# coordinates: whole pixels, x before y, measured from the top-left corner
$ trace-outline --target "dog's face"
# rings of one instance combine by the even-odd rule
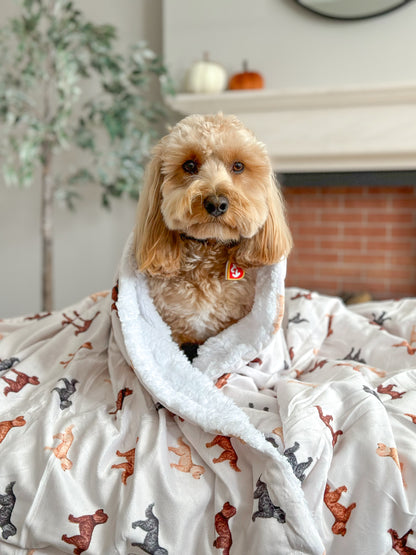
[[[235,119],[216,116],[209,118],[189,118],[171,132],[161,144],[160,150],[162,182],[161,187],[161,212],[167,227],[171,230],[180,232],[197,239],[216,239],[223,242],[238,241],[242,238],[252,238],[264,224],[268,214],[268,184],[271,172],[269,160],[262,145],[255,140],[252,134]]]
[[[229,245],[239,244],[238,250],[233,253],[235,261],[247,266],[257,266],[276,262],[290,251],[291,239],[286,222],[282,200],[274,180],[271,165],[264,146],[236,117],[219,114],[214,116],[191,115],[178,123],[168,135],[163,138],[155,148],[153,158],[148,168],[145,186],[140,198],[136,231],[136,246],[138,267],[151,273],[174,273],[180,265],[181,251],[181,235],[201,240],[210,239]]]

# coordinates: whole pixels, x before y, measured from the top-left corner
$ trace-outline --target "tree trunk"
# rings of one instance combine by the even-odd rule
[[[51,145],[44,143],[42,147],[42,167],[41,184],[42,188],[41,195],[42,199],[41,214],[42,259],[42,310],[48,312],[52,311],[54,303],[53,294],[53,203],[54,189],[50,174],[52,153]]]

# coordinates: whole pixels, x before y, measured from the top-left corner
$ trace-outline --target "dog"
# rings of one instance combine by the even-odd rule
[[[135,232],[135,251],[138,270],[146,274],[150,294],[160,315],[172,330],[172,337],[192,359],[197,353],[198,346],[245,316],[253,308],[256,268],[276,263],[289,254],[292,244],[292,238],[287,224],[283,199],[276,182],[265,147],[236,117],[219,114],[215,115],[191,115],[179,122],[156,146],[146,171],[144,187],[139,199]]]
[[[262,478],[259,477],[256,484],[256,488],[253,495],[254,499],[258,499],[258,510],[253,513],[252,518],[253,523],[257,518],[274,518],[280,523],[286,523],[286,516],[285,512],[279,507],[273,504],[268,491],[267,484],[260,479]]]
[[[13,512],[16,500],[16,497],[13,490],[15,483],[14,481],[8,484],[5,489],[5,493],[0,493],[0,527],[2,531],[2,535],[3,539],[7,540],[11,536],[15,535],[17,532],[16,526],[11,522],[11,516]]]
[[[200,479],[206,469],[202,466],[194,463],[192,459],[192,455],[190,446],[185,443],[182,437],[177,438],[178,447],[169,446],[168,450],[178,456],[180,457],[178,463],[170,463],[171,468],[174,468],[182,472],[186,473],[190,473],[194,479]]]
[[[117,456],[126,458],[126,462],[121,463],[117,464],[114,464],[110,467],[113,469],[122,469],[123,471],[121,476],[121,480],[124,485],[127,485],[127,478],[134,474],[135,459],[135,455],[136,451],[134,447],[128,451],[124,453],[118,450],[116,452]]]
[[[54,435],[52,439],[58,439],[62,441],[55,447],[49,447],[47,446],[43,449],[47,450],[51,450],[57,459],[60,460],[62,469],[65,471],[72,469],[73,463],[68,457],[68,452],[73,443],[74,437],[72,430],[74,426],[70,425],[66,427],[64,432]]]
[[[69,538],[66,534],[62,535],[62,540],[67,543],[75,546],[73,551],[74,555],[80,555],[89,548],[95,526],[106,523],[108,519],[108,515],[102,509],[98,509],[94,514],[77,517],[71,514],[67,518],[72,523],[79,524],[79,535],[75,535]]]
[[[159,521],[153,512],[154,503],[151,503],[145,511],[146,520],[139,520],[132,523],[132,528],[135,529],[139,527],[146,532],[146,534],[143,542],[132,542],[132,546],[141,548],[145,552],[151,555],[168,555],[168,551],[159,545]]]
[[[206,447],[210,448],[217,445],[223,450],[219,457],[213,459],[214,464],[220,463],[228,460],[231,468],[237,472],[241,472],[241,469],[237,465],[238,457],[231,443],[231,439],[227,436],[217,435],[210,443],[206,443]]]
[[[232,537],[228,522],[237,512],[235,507],[228,502],[225,502],[223,506],[222,510],[215,515],[215,529],[218,535],[218,537],[214,540],[213,545],[216,549],[222,549],[222,555],[229,555],[232,544]]]
[[[324,497],[324,501],[326,505],[331,512],[335,520],[334,524],[332,526],[332,532],[337,535],[345,536],[347,532],[346,525],[351,515],[352,510],[356,507],[356,503],[353,503],[347,507],[339,503],[338,502],[343,493],[347,491],[347,487],[343,485],[331,491],[330,487],[328,483],[325,488]]]

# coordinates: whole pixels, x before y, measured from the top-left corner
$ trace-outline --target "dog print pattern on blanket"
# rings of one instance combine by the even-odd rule
[[[152,331],[160,325],[152,311],[143,316],[143,326],[136,342],[144,354],[138,369],[126,336],[138,315],[117,300],[117,287],[109,295],[92,296],[61,312],[0,321],[0,551],[3,555],[80,553],[97,554],[285,554],[416,553],[416,502],[414,446],[416,442],[416,300],[374,302],[347,309],[340,300],[297,289],[286,289],[286,311],[282,326],[250,360],[228,358],[228,365],[214,369],[201,357],[194,371],[204,377],[200,383],[179,384],[153,380],[144,371],[156,372],[173,348],[161,330],[159,344],[151,345]],[[149,301],[144,284],[135,275],[135,293]],[[178,359],[190,367],[178,350],[177,360],[168,360],[173,373]],[[120,275],[120,296],[127,294]],[[194,386],[205,388],[202,400]],[[230,348],[252,354],[251,349]],[[188,405],[180,411],[183,396]],[[235,410],[242,422],[233,421]]]

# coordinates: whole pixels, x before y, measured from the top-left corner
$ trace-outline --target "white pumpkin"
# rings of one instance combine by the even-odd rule
[[[196,93],[218,93],[224,91],[227,85],[227,74],[225,68],[220,64],[209,60],[208,54],[204,54],[204,59],[194,63],[188,70],[185,80],[185,88],[187,92]]]

